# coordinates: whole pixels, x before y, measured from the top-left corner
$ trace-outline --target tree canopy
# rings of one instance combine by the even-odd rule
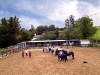
[[[34,34],[41,35],[41,37],[37,39],[40,40],[46,40],[50,39],[48,40],[64,39],[88,39],[96,33],[97,29],[96,27],[93,27],[93,23],[92,19],[87,16],[84,16],[75,21],[74,16],[72,15],[70,15],[69,18],[68,17],[65,21],[65,27],[61,28],[56,27],[54,24],[48,25],[50,26],[46,25],[41,25],[37,26],[37,28],[34,27],[34,25],[31,25],[31,29],[28,30],[24,28],[21,28],[19,18],[15,17],[17,16],[11,17],[9,19],[3,18],[1,19],[0,26],[0,47],[4,47],[3,48],[8,46],[13,45],[19,42],[31,40],[33,38]]]
[[[93,25],[92,19],[87,16],[85,16],[80,18],[76,21],[74,20],[72,21],[75,21],[70,24],[70,23],[71,22],[67,22],[67,26],[68,24],[69,23],[69,27],[67,27],[67,31],[66,32],[67,36],[66,37],[70,36],[68,37],[71,39],[90,39],[88,38],[95,34],[96,30],[97,30],[95,26],[94,28]],[[68,18],[67,21],[70,21]],[[66,24],[66,23],[65,22],[65,24]],[[71,25],[72,24],[74,25]]]
[[[20,23],[19,19],[15,16],[16,17],[10,17],[8,20],[4,18],[1,19],[0,30],[0,47],[7,47],[7,46],[15,44],[17,41],[16,42],[16,37],[19,33],[20,29],[20,24],[18,23]]]

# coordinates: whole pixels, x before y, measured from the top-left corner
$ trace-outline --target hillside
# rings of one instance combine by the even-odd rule
[[[100,27],[98,25],[97,29],[98,29],[96,33],[92,38],[92,39],[96,40],[100,40]]]

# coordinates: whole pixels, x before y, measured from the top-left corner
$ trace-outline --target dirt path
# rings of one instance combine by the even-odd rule
[[[43,52],[39,50],[40,51],[33,51],[32,54],[32,58],[24,57],[26,58],[21,58],[21,52],[14,55],[12,55],[8,57],[5,59],[1,59],[0,62],[0,75],[100,75],[100,50],[89,48],[81,48],[73,47],[75,48],[71,48],[75,53],[75,58],[73,61],[70,56],[69,58],[68,56],[68,61],[66,62],[62,62],[57,60],[57,57],[56,57],[50,53],[43,53]],[[83,63],[83,61],[87,61],[89,63]],[[32,50],[34,49],[29,49]]]

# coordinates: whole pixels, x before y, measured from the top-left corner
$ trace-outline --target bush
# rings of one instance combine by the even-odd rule
[[[5,51],[4,49],[0,49],[0,55],[2,55],[6,52]]]

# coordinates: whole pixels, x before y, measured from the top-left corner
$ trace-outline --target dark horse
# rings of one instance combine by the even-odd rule
[[[57,54],[58,58],[58,62],[60,60],[62,60],[66,61],[67,60],[67,56],[68,56],[72,55],[72,59],[74,59],[74,52],[72,52],[72,51],[68,53],[67,51],[63,50],[56,50],[55,53],[55,57]]]

